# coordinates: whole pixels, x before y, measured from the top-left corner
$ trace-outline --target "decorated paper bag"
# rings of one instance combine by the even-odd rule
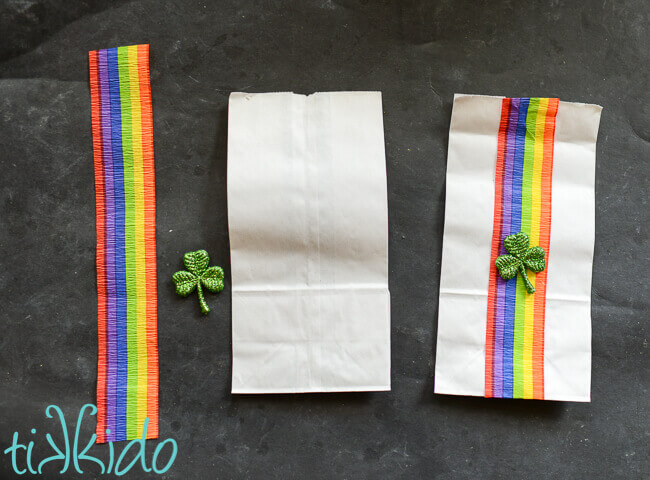
[[[337,92],[305,96],[289,93],[231,94],[229,102],[228,150],[228,207],[232,281],[233,393],[269,393],[390,390],[390,300],[388,288],[388,244],[387,193],[381,98],[380,92]]]
[[[505,98],[457,95],[454,100],[450,131],[447,169],[446,206],[439,307],[435,381],[435,393],[492,397],[581,401],[590,401],[591,337],[590,299],[594,236],[594,201],[595,146],[601,110],[600,106],[564,102],[551,98]]]

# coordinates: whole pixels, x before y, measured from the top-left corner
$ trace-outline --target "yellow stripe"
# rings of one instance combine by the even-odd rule
[[[532,199],[530,241],[531,246],[539,246],[540,232],[541,200],[541,176],[543,160],[544,134],[545,120],[549,102],[549,98],[542,98],[539,102],[539,107],[536,122],[534,149],[534,159],[532,181]],[[524,398],[529,399],[533,397],[532,353],[533,349],[534,313],[534,295],[527,295],[525,306],[524,338],[523,355]],[[530,282],[535,286],[536,280],[535,275],[529,275]]]
[[[144,225],[144,187],[141,112],[138,67],[138,55],[137,46],[128,46],[132,125],[132,135],[134,175],[135,221],[135,257],[137,303],[137,362],[138,366],[137,399],[137,431],[140,437],[147,412],[147,353],[146,334],[147,330],[146,317],[146,281],[145,258]]]

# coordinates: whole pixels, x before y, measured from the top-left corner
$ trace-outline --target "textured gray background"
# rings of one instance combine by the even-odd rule
[[[34,457],[49,455],[43,434],[58,430],[43,414],[47,404],[60,404],[71,423],[83,404],[95,401],[96,361],[95,216],[87,50],[150,42],[156,156],[161,436],[176,438],[181,451],[168,479],[348,479],[649,478],[649,251],[650,60],[649,7],[647,0],[515,1],[384,1],[358,0],[126,1],[2,0],[0,14],[0,448],[8,447],[13,430],[37,441]],[[228,93],[234,90],[265,91],[381,90],[383,94],[390,216],[390,285],[392,297],[392,393],[249,396],[230,396],[230,291],[208,296],[212,314],[200,317],[196,298],[184,300],[175,296],[170,278],[185,251],[203,247],[229,272],[225,172]],[[593,280],[593,380],[591,405],[433,396],[437,302],[444,209],[446,150],[452,97],[455,92],[515,96],[557,96],[564,100],[597,103],[604,106],[597,152],[596,249]],[[14,478],[7,455],[1,455],[0,478]],[[135,469],[124,478],[150,478]],[[88,436],[95,425],[88,421],[81,430]],[[52,466],[42,478],[59,478]],[[106,459],[106,446],[92,451]]]

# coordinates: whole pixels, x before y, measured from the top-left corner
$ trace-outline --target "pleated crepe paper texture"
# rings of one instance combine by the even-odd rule
[[[596,143],[601,106],[565,102],[547,98],[504,98],[458,94],[454,100],[448,152],[445,226],[443,244],[435,381],[435,393],[492,397],[578,401],[590,402],[591,358],[591,280],[594,244],[595,203],[594,188]],[[501,278],[495,264],[497,256],[508,253],[504,248],[505,236],[525,232],[530,240],[530,247],[541,246],[546,252],[546,269],[538,273],[527,272],[536,293],[527,293],[521,274],[507,281]]]
[[[144,425],[148,422],[146,438],[158,438],[158,367],[154,164],[151,96],[149,75],[148,44],[89,51],[92,123],[96,197],[98,320],[97,443],[141,438]]]
[[[290,93],[231,94],[229,102],[228,164],[228,208],[231,254],[233,350],[232,393],[279,393],[390,390],[390,300],[388,288],[388,226],[386,174],[381,97],[380,92],[339,92],[298,95]]]

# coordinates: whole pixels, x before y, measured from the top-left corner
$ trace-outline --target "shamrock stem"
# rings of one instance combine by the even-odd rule
[[[201,308],[201,310],[203,314],[207,314],[210,310],[204,296],[200,280],[198,280],[197,285],[197,291]]]
[[[524,267],[523,262],[519,267],[519,272],[525,284],[526,289],[529,294],[533,294],[535,292],[535,288],[534,287],[530,281],[527,275],[525,265]]]

